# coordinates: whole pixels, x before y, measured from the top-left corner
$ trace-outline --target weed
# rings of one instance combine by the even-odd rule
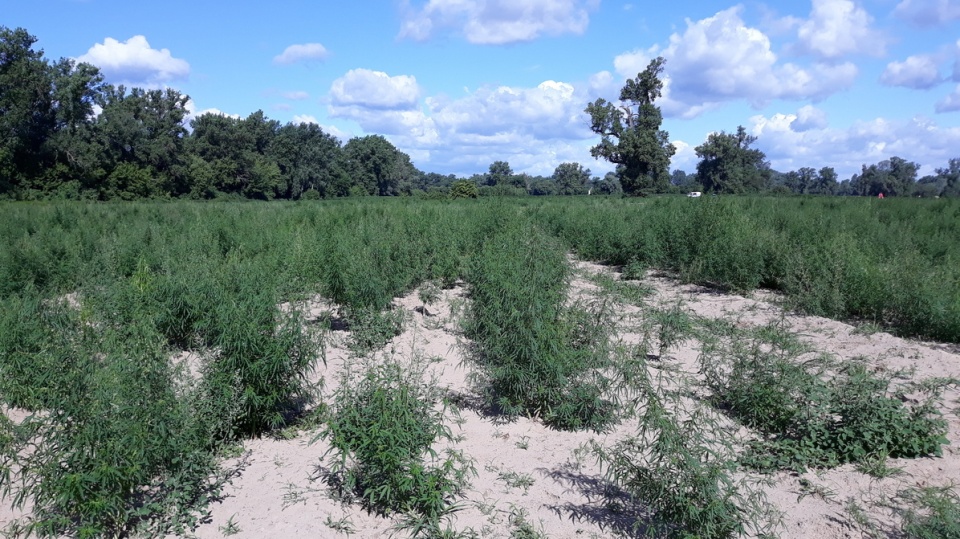
[[[441,519],[455,509],[453,502],[460,494],[473,467],[458,453],[449,453],[442,460],[433,448],[434,443],[452,440],[451,432],[444,424],[444,411],[433,408],[440,400],[435,386],[423,384],[421,371],[406,371],[399,364],[388,362],[369,366],[356,376],[347,369],[335,394],[327,425],[318,436],[327,439],[331,446],[328,453],[332,458],[327,483],[341,494],[355,494],[366,508],[381,514],[400,513],[408,515],[412,536],[438,527]]]
[[[232,515],[225,524],[219,527],[219,531],[225,536],[231,536],[240,533],[242,530],[237,523],[233,520],[236,515]]]
[[[860,472],[878,479],[882,479],[896,476],[902,474],[904,470],[902,467],[889,466],[887,454],[879,453],[878,454],[868,455],[856,463],[855,468]]]
[[[900,494],[913,506],[904,511],[902,530],[905,536],[910,539],[923,539],[960,538],[960,496],[953,485],[941,487],[928,487],[910,490]]]
[[[385,311],[375,311],[368,309],[351,310],[347,317],[350,322],[351,337],[350,344],[350,349],[357,354],[362,355],[382,347],[402,332],[404,320],[404,313],[399,309],[389,309]]]
[[[940,455],[947,424],[935,407],[933,398],[910,408],[888,390],[892,375],[871,373],[861,360],[837,365],[827,357],[819,356],[804,362],[799,357],[803,349],[783,328],[768,326],[750,334],[742,332],[728,338],[705,343],[700,358],[701,370],[712,393],[712,402],[752,428],[759,430],[766,438],[754,444],[743,460],[749,465],[763,469],[784,468],[802,470],[809,466],[835,466],[849,462],[867,462],[864,467],[879,473],[890,473],[868,461],[880,454],[896,458]],[[836,372],[829,376],[828,368]]]
[[[330,515],[327,515],[324,524],[331,529],[348,536],[356,532],[356,529],[351,519],[345,515],[335,521]]]
[[[813,496],[824,501],[830,501],[836,497],[836,492],[828,487],[814,483],[806,479],[802,478],[797,482],[799,483],[801,492],[797,499],[798,504],[804,497]]]
[[[534,478],[528,474],[519,473],[514,471],[500,471],[498,474],[498,478],[504,482],[509,488],[522,488],[526,495],[535,482]]]
[[[564,251],[541,232],[514,225],[486,242],[474,260],[470,276],[472,303],[467,332],[478,345],[478,360],[485,369],[489,385],[488,400],[510,415],[524,414],[540,416],[548,424],[561,429],[602,429],[614,419],[612,403],[604,399],[602,393],[603,381],[598,369],[605,364],[605,317],[602,310],[595,313],[565,311],[564,303],[569,271]]]
[[[509,517],[509,521],[511,528],[510,539],[547,539],[547,536],[543,530],[535,528],[527,519],[528,514],[525,509],[513,507]]]
[[[743,494],[732,477],[736,467],[734,459],[724,455],[731,451],[721,440],[707,439],[707,428],[718,429],[715,421],[698,409],[684,414],[688,418],[680,423],[667,408],[667,402],[646,374],[646,369],[640,369],[635,381],[638,393],[635,401],[643,406],[638,435],[621,441],[608,449],[594,443],[594,452],[605,467],[608,480],[648,507],[652,511],[646,530],[649,535],[676,538],[684,537],[725,538],[745,533],[749,529],[761,533],[773,525],[763,521],[764,502],[758,493]]]

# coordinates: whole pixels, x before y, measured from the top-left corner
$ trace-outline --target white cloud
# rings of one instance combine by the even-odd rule
[[[325,47],[319,43],[308,43],[304,44],[296,44],[288,46],[283,53],[274,57],[273,63],[279,65],[288,65],[300,62],[322,61],[327,58],[329,54]]]
[[[671,160],[671,170],[683,170],[689,173],[695,171],[699,159],[696,154],[695,145],[686,142],[681,140],[670,141],[677,150]]]
[[[901,62],[896,61],[889,63],[879,79],[883,84],[891,86],[898,86],[916,89],[929,89],[943,82],[936,60],[928,55],[914,55]]]
[[[960,20],[960,4],[955,0],[903,0],[895,7],[894,14],[898,17],[921,27],[944,26],[955,20]]]
[[[504,86],[480,88],[465,98],[453,101],[435,98],[428,99],[432,117],[443,132],[479,136],[495,136],[501,133],[524,133],[540,139],[555,138],[584,138],[590,135],[583,113],[587,99],[585,95],[577,92],[572,84],[562,82],[546,81],[533,88],[517,88]]]
[[[958,85],[954,91],[946,96],[936,103],[935,109],[937,113],[960,111],[960,85]]]
[[[392,110],[410,110],[416,108],[420,95],[420,90],[415,77],[406,75],[390,76],[387,73],[365,69],[354,69],[334,81],[331,87],[330,94],[334,108],[354,106],[365,108]]]
[[[592,91],[590,83],[577,87],[570,83],[548,80],[534,87],[485,86],[469,92],[463,97],[432,96],[425,98],[423,106],[388,109],[377,103],[345,103],[341,97],[331,96],[330,116],[356,121],[365,132],[385,135],[399,148],[422,162],[429,162],[432,170],[466,174],[483,171],[495,160],[506,159],[517,172],[549,175],[558,164],[565,161],[579,161],[599,171],[612,168],[605,162],[593,163],[589,156],[592,135],[582,112]],[[596,83],[601,84],[612,75],[594,77]]]
[[[589,12],[599,4],[599,0],[527,0],[520,2],[513,0],[429,0],[420,8],[415,8],[405,3],[406,14],[398,36],[420,41],[428,39],[439,29],[454,28],[460,31],[468,42],[476,44],[501,44],[530,41],[543,35],[582,34],[587,28],[589,21]]]
[[[292,118],[292,123],[297,124],[314,124],[319,125],[319,123],[315,117],[311,115],[294,115],[293,120]]]
[[[310,98],[309,94],[305,91],[290,91],[288,92],[282,92],[281,95],[283,98],[291,100],[305,100]]]
[[[883,56],[887,40],[881,33],[871,28],[873,17],[864,9],[851,0],[813,0],[813,9],[808,20],[801,24],[798,31],[801,49],[825,59],[834,60],[849,54],[865,54],[877,56]]]
[[[100,68],[108,81],[133,86],[158,87],[172,81],[186,79],[191,71],[187,61],[173,57],[168,49],[152,49],[144,35],[136,35],[124,42],[108,37],[102,44],[98,43],[89,49],[87,53],[76,59],[80,62],[87,62]]]
[[[845,129],[830,128],[812,129],[799,132],[791,128],[797,114],[775,114],[768,117],[760,115],[751,117],[749,131],[759,138],[755,146],[765,152],[774,169],[782,171],[795,170],[802,167],[834,166],[841,181],[860,171],[861,165],[875,163],[896,156],[930,166],[937,166],[956,156],[956,149],[960,144],[960,127],[942,127],[922,115],[906,121],[895,121],[882,118],[856,122]]]
[[[851,62],[835,64],[816,63],[807,68],[791,63],[779,63],[769,38],[760,30],[747,26],[739,15],[743,7],[736,6],[699,21],[687,21],[686,31],[671,35],[667,48],[654,47],[622,54],[615,58],[614,65],[620,76],[631,78],[644,69],[651,58],[659,54],[666,58],[663,97],[660,104],[665,116],[693,118],[728,101],[744,99],[759,107],[773,99],[808,99],[819,100],[851,86],[859,71]]]
[[[794,131],[799,132],[808,131],[814,129],[823,129],[827,127],[828,123],[826,113],[822,110],[811,105],[807,105],[800,108],[797,112],[794,119],[790,122],[790,128]]]
[[[209,114],[218,115],[235,119],[240,119],[242,115],[236,114],[232,114],[224,112],[216,108],[210,108],[197,111],[195,102],[191,99],[186,102],[185,107],[186,113],[183,122],[184,126],[189,126],[191,121],[203,115]]]

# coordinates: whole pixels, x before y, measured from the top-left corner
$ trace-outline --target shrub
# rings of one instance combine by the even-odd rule
[[[439,523],[453,508],[453,503],[465,485],[466,476],[471,470],[457,453],[448,453],[447,458],[441,458],[434,449],[435,444],[451,441],[452,435],[444,423],[445,411],[437,408],[439,395],[432,384],[425,385],[420,371],[406,371],[396,363],[389,362],[369,366],[355,378],[347,371],[334,395],[328,419],[320,435],[330,443],[331,465],[326,481],[343,496],[357,495],[365,507],[380,514],[403,513],[409,515],[416,524],[412,526],[413,536],[439,528]]]
[[[869,372],[864,364],[856,361],[839,366],[823,356],[802,362],[800,356],[806,350],[780,327],[773,325],[753,334],[733,331],[727,337],[705,344],[699,361],[714,404],[761,433],[765,438],[753,444],[743,462],[762,469],[785,468],[802,470],[808,466],[836,466],[846,463],[863,463],[876,454],[905,458],[940,454],[946,431],[946,423],[931,401],[908,407],[890,391],[890,377]]]

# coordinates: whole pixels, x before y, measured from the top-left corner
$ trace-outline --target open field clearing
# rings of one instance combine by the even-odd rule
[[[20,280],[21,289],[5,288],[0,329],[0,496],[0,526],[9,535],[69,536],[326,537],[666,537],[952,537],[960,520],[960,351],[955,340],[922,341],[889,333],[920,334],[895,303],[854,324],[807,314],[789,285],[772,292],[745,286],[753,266],[740,266],[737,282],[722,282],[716,260],[734,256],[705,240],[690,247],[689,264],[668,222],[729,218],[733,201],[568,202],[386,203],[251,205],[17,206],[6,226],[23,230],[6,244],[3,272]],[[944,242],[931,259],[878,261],[864,247],[835,279],[863,270],[885,275],[899,263],[939,274],[942,302],[918,301],[941,312],[936,331],[948,331],[960,306],[945,262],[956,256]],[[759,283],[793,282],[767,269],[803,257],[775,256],[768,236]],[[743,212],[737,234],[713,228],[721,240],[765,229],[765,215]],[[639,257],[641,244],[677,255],[676,262]],[[844,281],[834,281],[836,302],[852,302]],[[618,246],[627,251],[618,262],[603,254]],[[937,250],[923,238],[913,254]],[[631,229],[658,214],[663,223]]]

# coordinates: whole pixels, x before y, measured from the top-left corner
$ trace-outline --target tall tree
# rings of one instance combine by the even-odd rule
[[[743,126],[739,126],[736,133],[719,132],[710,134],[705,142],[694,149],[701,160],[697,166],[697,178],[707,191],[722,193],[739,193],[759,191],[767,186],[771,172],[762,151],[750,147],[757,139],[747,133]]]
[[[893,157],[880,163],[869,165],[863,165],[860,174],[855,174],[851,179],[851,187],[853,194],[864,196],[877,196],[882,193],[886,196],[908,196],[912,194],[917,177],[919,167],[917,163],[907,161],[899,157]]]
[[[839,188],[837,181],[838,176],[834,168],[830,167],[823,167],[818,171],[817,181],[812,194],[829,195],[836,194]]]
[[[493,186],[504,186],[523,187],[521,179],[519,184],[509,163],[505,161],[495,161],[489,167],[484,183],[484,185]]]
[[[316,191],[320,197],[336,196],[336,187],[346,173],[343,167],[343,153],[340,142],[336,137],[323,132],[319,126],[313,123],[299,124],[290,123],[279,129],[269,148],[269,153],[277,162],[281,175],[281,197],[296,199],[309,190]]]
[[[951,197],[960,197],[960,158],[950,158],[947,168],[937,168],[937,176],[943,180],[944,186],[942,190],[942,196]]]
[[[11,30],[0,25],[0,194],[10,193],[41,169],[41,151],[44,143],[55,127],[55,116],[52,105],[52,73],[41,51],[32,49],[37,39],[22,28]]]
[[[552,178],[556,185],[556,194],[563,195],[575,195],[586,194],[587,190],[587,186],[591,178],[591,171],[584,168],[580,163],[562,163],[555,168]]]
[[[413,165],[408,155],[400,151],[384,137],[379,135],[370,135],[352,139],[343,147],[346,160],[346,165],[354,182],[365,190],[367,194],[384,196],[401,194],[402,189],[409,187],[420,173]]]
[[[177,196],[186,190],[183,162],[184,138],[187,132],[183,125],[188,97],[173,89],[149,90],[134,88],[128,93],[124,86],[115,87],[107,86],[102,104],[103,110],[91,127],[91,139],[98,146],[99,158],[92,176],[101,171],[107,176],[103,179],[96,178],[100,183],[101,197],[127,199],[152,196]]]
[[[620,94],[619,104],[613,104],[601,98],[588,105],[585,112],[591,116],[591,130],[602,137],[600,143],[591,149],[591,155],[597,158],[603,158],[618,165],[619,179],[625,194],[634,195],[667,191],[670,185],[668,167],[676,149],[669,141],[669,134],[660,128],[663,120],[661,110],[653,102],[662,95],[663,83],[660,78],[664,68],[665,58],[659,57],[650,62],[646,69],[634,79],[628,79]]]

